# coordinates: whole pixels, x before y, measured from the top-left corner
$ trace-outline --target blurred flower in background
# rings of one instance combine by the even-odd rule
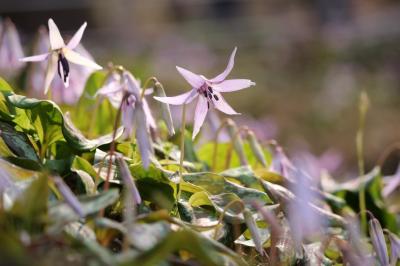
[[[19,35],[14,24],[10,19],[7,18],[3,21],[0,20],[0,76],[3,76],[5,78],[12,78],[18,75],[23,67],[25,66],[25,62],[21,62],[18,60],[24,56]]]

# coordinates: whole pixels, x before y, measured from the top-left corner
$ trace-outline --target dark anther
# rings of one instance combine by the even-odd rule
[[[63,79],[64,82],[66,82],[69,75],[69,64],[67,60],[62,53],[59,53],[58,58],[58,72],[59,76]],[[61,71],[62,69],[62,73]],[[63,73],[63,77],[62,75]]]
[[[203,94],[206,99],[207,97],[207,92],[205,91],[203,91]]]
[[[210,93],[208,93],[208,96],[211,101],[212,99],[212,94]]]
[[[208,90],[212,95],[213,91],[213,90],[209,85]]]
[[[220,100],[219,99],[218,96],[214,94],[215,95],[213,95],[216,101]]]
[[[210,103],[208,101],[207,104],[208,109],[210,109]]]

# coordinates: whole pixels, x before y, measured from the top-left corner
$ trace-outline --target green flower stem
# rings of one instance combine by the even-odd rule
[[[216,164],[217,164],[218,145],[219,144],[218,141],[219,134],[220,134],[227,124],[228,119],[225,119],[220,125],[217,130],[215,134],[213,142],[214,142],[212,162],[212,171],[215,171],[217,166]]]
[[[107,191],[109,188],[109,182],[111,173],[112,163],[112,158],[114,154],[115,150],[115,142],[116,134],[118,129],[121,112],[123,103],[126,99],[128,96],[128,94],[126,92],[125,94],[121,101],[119,108],[118,108],[114,123],[114,128],[113,133],[112,140],[110,144],[109,157],[109,164],[107,170],[107,174],[105,183],[104,187],[104,191]]]
[[[145,90],[146,90],[148,85],[152,82],[154,84],[158,82],[157,78],[155,77],[151,77],[149,78],[144,82],[141,94],[141,99],[143,99],[145,95]]]
[[[177,203],[179,202],[181,191],[180,186],[182,182],[183,178],[183,167],[185,143],[185,137],[186,117],[186,104],[183,104],[182,107],[182,112],[181,131],[180,151],[180,156],[179,175],[179,182],[177,186]]]

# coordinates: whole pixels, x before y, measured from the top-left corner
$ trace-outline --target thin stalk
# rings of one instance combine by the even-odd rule
[[[181,131],[180,150],[180,156],[179,175],[179,182],[177,186],[177,203],[179,202],[181,191],[180,186],[183,179],[183,167],[185,143],[185,137],[186,117],[186,104],[183,104],[182,107],[182,112]]]
[[[212,171],[215,171],[216,169],[217,160],[218,146],[218,139],[219,135],[225,127],[227,124],[228,119],[225,119],[220,125],[217,130],[215,134],[213,142],[214,142],[213,152],[212,167]]]
[[[149,82],[153,82],[154,84],[159,81],[156,79],[158,78],[152,77],[149,78],[144,82],[141,94],[141,99],[143,99],[145,95],[145,91],[147,88],[147,86],[151,83]]]
[[[107,170],[107,174],[105,183],[104,187],[104,191],[107,191],[109,188],[109,183],[112,165],[112,158],[114,154],[115,150],[115,142],[116,134],[118,129],[121,112],[123,103],[126,99],[128,96],[128,94],[125,94],[121,101],[120,105],[117,111],[116,117],[114,123],[114,128],[112,138],[112,140],[110,144],[109,157],[109,164]]]
[[[359,204],[361,219],[361,228],[363,233],[366,233],[367,227],[366,207],[365,192],[365,184],[364,180],[365,172],[364,160],[363,156],[364,152],[364,145],[363,147],[364,138],[365,120],[368,107],[368,97],[364,90],[360,95],[359,110],[359,125],[356,137],[356,146],[358,162],[359,173],[361,180],[361,185],[359,195]]]

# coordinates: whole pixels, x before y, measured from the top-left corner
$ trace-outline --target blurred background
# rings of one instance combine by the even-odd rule
[[[164,85],[169,96],[188,90],[188,86],[175,69],[175,64],[210,77],[222,72],[234,47],[238,47],[235,66],[230,78],[249,78],[256,82],[256,86],[244,91],[225,94],[232,106],[244,115],[234,118],[238,123],[245,124],[254,129],[261,139],[275,138],[291,154],[301,151],[307,151],[318,157],[328,151],[341,158],[341,169],[356,170],[355,136],[358,126],[358,100],[361,90],[366,90],[370,99],[371,107],[367,116],[365,150],[368,169],[374,165],[385,148],[400,139],[400,1],[346,0],[309,0],[305,1],[283,0],[155,0],[141,1],[119,0],[76,0],[62,1],[44,0],[26,1],[18,0],[8,1],[0,0],[0,15],[3,19],[9,17],[14,23],[20,35],[25,55],[31,55],[34,37],[40,25],[46,25],[49,17],[53,18],[64,35],[72,35],[85,20],[89,23],[82,42],[100,65],[106,66],[108,62],[124,65],[142,80],[155,75]],[[397,165],[400,154],[395,152],[388,163],[386,172],[393,172]]]

